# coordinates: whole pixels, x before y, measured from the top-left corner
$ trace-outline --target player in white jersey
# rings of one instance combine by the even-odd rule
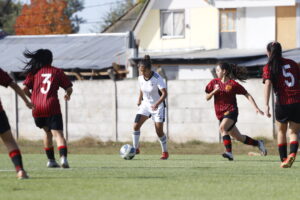
[[[147,54],[144,59],[139,63],[139,70],[141,75],[138,78],[140,88],[140,92],[137,105],[140,106],[136,116],[134,124],[133,143],[134,148],[136,149],[136,153],[139,154],[140,153],[139,146],[140,128],[147,119],[151,117],[155,124],[156,133],[159,138],[161,144],[162,150],[162,155],[161,159],[164,160],[168,159],[169,156],[167,148],[167,140],[166,136],[163,131],[163,124],[165,120],[165,103],[164,101],[167,95],[166,85],[161,76],[151,70],[151,62],[150,58]]]

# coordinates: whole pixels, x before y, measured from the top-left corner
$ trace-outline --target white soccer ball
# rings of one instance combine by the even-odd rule
[[[123,159],[127,160],[131,160],[135,156],[136,152],[135,148],[131,145],[130,144],[126,144],[122,146],[120,150],[120,155]]]

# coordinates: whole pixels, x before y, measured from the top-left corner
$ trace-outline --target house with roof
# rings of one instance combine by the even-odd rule
[[[300,7],[299,0],[184,0],[166,0],[162,1],[156,0],[148,0],[140,9],[140,13],[130,17],[126,14],[117,23],[113,25],[114,29],[110,28],[105,31],[113,31],[121,28],[120,24],[127,23],[126,19],[131,18],[131,25],[127,26],[127,30],[133,32],[139,47],[139,57],[132,59],[136,63],[146,54],[150,55],[155,66],[163,66],[169,79],[199,79],[212,77],[210,70],[215,67],[217,63],[223,61],[231,62],[250,68],[248,69],[258,76],[261,65],[261,61],[256,64],[255,59],[262,59],[266,60],[265,49],[267,43],[275,40],[280,42],[285,50],[296,49],[300,47]],[[251,63],[251,67],[246,65]],[[137,73],[132,73],[133,77]],[[295,61],[300,63],[299,59]]]

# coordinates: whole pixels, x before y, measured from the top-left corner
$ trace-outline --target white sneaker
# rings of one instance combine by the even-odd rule
[[[54,160],[48,160],[47,165],[48,168],[59,168],[60,167],[58,163]]]
[[[64,157],[61,157],[60,161],[62,169],[63,168],[69,168],[69,165],[66,157],[62,156]]]
[[[266,156],[267,154],[267,149],[266,149],[263,141],[262,140],[258,140],[258,147],[260,151],[262,156]]]
[[[233,155],[232,153],[228,152],[224,152],[222,155],[223,157],[228,159],[229,161],[233,161],[234,160]]]

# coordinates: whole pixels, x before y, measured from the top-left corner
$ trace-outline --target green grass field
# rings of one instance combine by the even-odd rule
[[[49,169],[45,167],[46,163],[45,154],[23,154],[25,166],[31,178],[27,180],[17,180],[10,161],[7,155],[0,154],[0,200],[7,200],[27,200],[41,199],[46,200],[85,199],[89,200],[100,199],[110,199],[114,200],[127,199],[151,200],[156,199],[172,200],[183,199],[220,199],[225,200],[264,199],[299,199],[300,173],[300,162],[295,162],[293,168],[287,169],[279,168],[278,156],[269,156],[265,157],[255,156],[236,155],[233,162],[226,161],[219,155],[172,155],[168,161],[162,161],[158,159],[160,155],[138,155],[131,161],[122,160],[118,154],[113,155],[93,154],[69,155],[70,169]]]

